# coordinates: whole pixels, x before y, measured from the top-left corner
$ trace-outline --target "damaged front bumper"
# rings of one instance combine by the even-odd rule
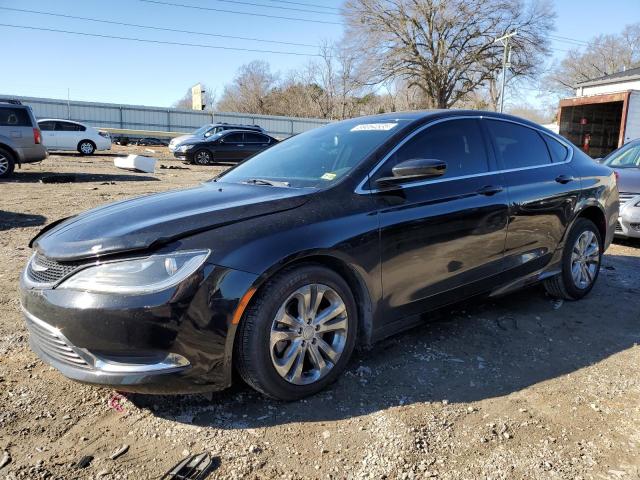
[[[32,349],[44,361],[54,367],[67,377],[80,382],[109,386],[122,391],[165,394],[172,393],[188,393],[221,390],[231,385],[233,341],[236,327],[231,320],[240,299],[256,279],[255,275],[208,264],[206,273],[198,284],[185,285],[148,295],[111,295],[55,288],[38,288],[30,286],[23,275],[21,282],[21,301]]]

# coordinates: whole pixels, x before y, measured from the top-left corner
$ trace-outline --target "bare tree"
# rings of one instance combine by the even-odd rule
[[[268,100],[269,94],[275,86],[277,81],[278,75],[271,72],[269,64],[265,61],[261,60],[255,60],[240,67],[236,76],[231,84],[225,87],[221,98],[216,107],[219,111],[227,111],[244,112],[260,114],[270,114]]]
[[[560,93],[571,93],[577,83],[608,75],[640,65],[640,22],[625,27],[621,34],[615,35],[600,35],[593,38],[584,49],[576,48],[569,51],[565,57],[553,70],[551,74],[546,77],[547,85]]]
[[[553,24],[554,14],[548,1],[535,1],[526,6],[523,0],[347,0],[344,8],[350,43],[359,45],[367,60],[371,74],[370,83],[377,83],[394,78],[403,78],[410,87],[420,88],[430,107],[449,108],[496,76],[501,67],[502,48],[493,41],[498,36],[517,28],[518,35],[513,43],[512,65],[517,65],[511,76],[532,74],[539,69],[542,55],[547,52],[545,39]]]

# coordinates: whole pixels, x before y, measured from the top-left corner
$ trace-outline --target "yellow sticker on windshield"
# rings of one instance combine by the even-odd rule
[[[321,179],[326,180],[332,180],[336,178],[336,174],[331,172],[327,172],[321,176]]]
[[[398,125],[397,123],[374,123],[370,124],[361,124],[356,126],[351,129],[352,132],[359,131],[386,131],[390,130]]]

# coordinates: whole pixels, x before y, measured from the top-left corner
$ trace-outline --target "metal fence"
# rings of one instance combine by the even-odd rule
[[[76,101],[31,97],[9,96],[0,94],[0,98],[6,97],[15,98],[30,106],[38,119],[47,118],[69,119],[87,124],[95,127],[126,130],[134,130],[172,133],[176,134],[190,132],[206,124],[221,122],[258,125],[274,136],[286,137],[306,131],[330,122],[322,119],[245,114],[241,113],[216,113],[168,108]]]

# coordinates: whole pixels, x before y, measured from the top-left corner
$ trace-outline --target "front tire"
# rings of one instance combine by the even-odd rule
[[[310,264],[285,270],[272,278],[259,290],[240,323],[236,337],[234,359],[238,372],[245,382],[258,391],[270,397],[281,400],[292,401],[317,393],[335,380],[345,368],[355,345],[358,324],[357,309],[353,295],[344,279],[332,270],[319,265]]]
[[[92,155],[95,151],[96,147],[95,145],[92,141],[86,140],[82,140],[84,141],[79,142],[77,149],[80,154],[83,155]]]
[[[0,148],[0,178],[6,178],[10,176],[13,172],[15,167],[15,160],[13,154],[4,149]]]
[[[544,284],[547,291],[553,297],[569,300],[579,300],[588,294],[595,284],[599,273],[603,251],[602,244],[602,239],[599,231],[593,222],[585,218],[579,218],[574,225],[567,238],[562,257],[562,270],[560,274],[546,280]]]
[[[210,152],[206,150],[199,150],[194,153],[193,157],[193,161],[195,164],[202,165],[209,165],[213,162],[213,158]]]

